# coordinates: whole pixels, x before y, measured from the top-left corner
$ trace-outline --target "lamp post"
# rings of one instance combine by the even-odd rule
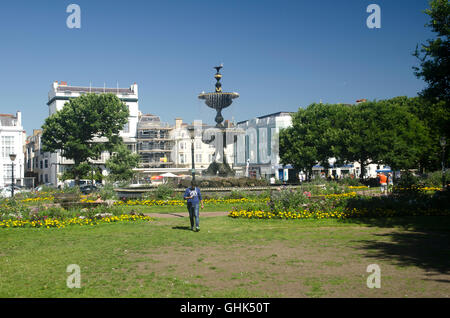
[[[13,199],[14,195],[14,162],[16,158],[16,154],[11,153],[9,156],[11,161],[12,168],[12,172],[11,187],[11,196]]]
[[[445,175],[445,155],[446,139],[445,137],[441,137],[440,140],[440,144],[442,148],[442,184],[443,190],[445,187],[446,180]]]
[[[195,132],[194,127],[190,128],[189,127],[189,132],[191,140],[191,153],[192,171],[191,169],[192,177],[192,181],[195,181],[195,160],[194,162],[195,157],[194,150]]]

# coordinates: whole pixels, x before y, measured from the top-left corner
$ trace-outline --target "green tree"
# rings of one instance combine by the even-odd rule
[[[381,126],[383,130],[382,135],[384,139],[383,143],[385,146],[383,151],[377,154],[377,161],[385,164],[396,170],[418,168],[423,154],[427,152],[430,138],[428,129],[422,121],[410,111],[408,105],[404,105],[397,103],[393,103],[390,101],[380,101],[378,107],[382,109],[383,115],[380,119],[387,123]]]
[[[346,133],[339,128],[346,119],[347,105],[337,104],[333,105],[327,104],[318,104],[314,103],[304,109],[300,108],[297,113],[293,114],[291,127],[281,130],[280,135],[280,159],[282,164],[292,164],[296,170],[303,170],[311,174],[313,166],[319,163],[327,169],[329,166],[328,159],[332,157],[337,157],[340,162],[341,147],[344,146],[339,142],[344,139],[343,134]]]
[[[449,107],[445,101],[435,101],[421,97],[417,97],[409,98],[405,96],[400,96],[385,101],[390,104],[397,104],[406,107],[410,113],[416,116],[421,121],[425,131],[421,134],[422,140],[420,155],[419,165],[422,170],[434,171],[440,168],[441,162],[441,147],[439,143],[440,136],[449,136],[448,129],[449,129],[450,113]]]
[[[65,171],[64,172],[60,178],[62,180],[70,180],[74,179],[78,176],[80,179],[84,179],[91,180],[92,178],[96,181],[101,182],[103,179],[102,170],[98,167],[92,166],[91,164],[84,162],[76,166],[74,165],[70,167]]]
[[[423,11],[432,19],[426,26],[431,28],[432,32],[436,33],[437,37],[431,40],[428,40],[426,44],[422,44],[420,51],[417,45],[414,55],[420,60],[420,67],[413,67],[416,76],[423,79],[428,85],[420,94],[428,99],[450,100],[450,45],[449,41],[450,27],[450,4],[448,0],[433,0],[429,2],[430,8]]]
[[[389,165],[396,169],[417,167],[429,139],[428,131],[422,122],[409,110],[407,100],[403,104],[395,100],[388,101],[371,101],[356,105],[330,104],[313,104],[304,109],[299,109],[297,113],[293,115],[293,122],[292,126],[280,132],[280,159],[283,164],[293,164],[295,168],[311,171],[313,165],[320,163],[327,169],[328,165],[328,159],[332,157],[336,158],[336,164],[358,162],[361,167],[361,179],[365,174],[365,166],[371,163],[376,163]]]
[[[122,145],[117,146],[115,151],[110,158],[106,163],[106,167],[109,171],[108,179],[112,181],[130,181],[134,177],[135,173],[132,169],[137,167],[139,163],[140,158],[138,154],[132,153],[125,145],[121,144]]]
[[[97,159],[103,151],[108,151],[121,142],[120,131],[127,122],[129,114],[128,108],[118,97],[113,94],[87,94],[70,100],[63,108],[47,118],[43,126],[43,150],[47,152],[55,152],[60,150],[63,157],[74,160],[74,166],[79,167],[81,163],[86,163],[91,159]],[[73,171],[77,185],[81,175],[78,171],[82,171],[82,169],[76,168]]]

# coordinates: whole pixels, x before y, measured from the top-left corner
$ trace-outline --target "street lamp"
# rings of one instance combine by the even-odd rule
[[[190,136],[191,140],[191,152],[192,170],[192,181],[195,181],[195,163],[194,158],[195,160],[194,150],[195,132],[195,131],[194,127],[188,129],[189,131]]]
[[[440,140],[440,144],[442,148],[442,184],[443,190],[445,187],[446,180],[445,175],[445,155],[446,139],[445,137],[441,137]]]
[[[16,158],[16,154],[11,153],[9,156],[11,161],[12,168],[12,172],[11,187],[11,196],[13,199],[14,195],[14,162]]]

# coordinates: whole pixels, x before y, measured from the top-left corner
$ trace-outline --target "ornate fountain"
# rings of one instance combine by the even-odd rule
[[[216,114],[215,118],[216,124],[216,128],[220,130],[223,140],[222,162],[212,162],[204,174],[209,175],[214,175],[227,176],[234,175],[234,172],[227,163],[225,154],[226,146],[226,138],[227,128],[223,124],[224,119],[222,115],[222,110],[228,107],[232,104],[233,100],[239,97],[239,94],[235,92],[222,92],[222,85],[219,81],[223,78],[219,71],[223,68],[223,65],[214,67],[216,70],[214,77],[216,79],[215,92],[199,94],[198,98],[204,100],[207,106],[216,110]],[[214,135],[210,140],[205,140],[206,143],[211,143],[215,137]]]
[[[216,110],[217,113],[215,119],[216,123],[216,127],[220,128],[223,127],[222,123],[224,119],[221,112],[225,108],[231,105],[234,99],[239,97],[239,94],[235,92],[222,92],[222,86],[220,82],[222,76],[219,71],[224,67],[222,65],[214,67],[217,71],[214,76],[216,80],[215,88],[215,92],[209,93],[203,93],[199,94],[198,98],[205,100],[206,105]]]

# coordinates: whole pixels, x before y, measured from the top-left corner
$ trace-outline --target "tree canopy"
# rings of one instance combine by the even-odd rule
[[[430,140],[429,129],[410,109],[407,97],[390,100],[371,101],[354,105],[332,104],[313,104],[304,109],[300,109],[294,114],[292,127],[282,130],[280,134],[280,159],[283,164],[292,164],[296,169],[310,171],[315,164],[320,164],[328,169],[328,159],[332,157],[336,158],[336,163],[341,164],[357,162],[361,165],[361,178],[364,174],[364,166],[370,163],[374,163],[388,165],[395,169],[419,167],[423,154],[427,151]]]
[[[107,160],[106,164],[106,168],[109,170],[108,179],[112,181],[129,181],[134,177],[135,173],[132,169],[138,166],[140,158],[138,154],[134,154],[123,144],[121,144],[116,147],[116,151],[112,154],[111,158]]]
[[[90,160],[98,159],[103,151],[109,151],[122,141],[119,133],[127,122],[129,114],[127,106],[114,94],[87,94],[76,98],[72,99],[64,105],[64,107],[47,118],[43,126],[43,135],[42,139],[44,151],[49,152],[61,151],[61,155],[68,159],[73,159],[75,167]],[[77,171],[83,169],[72,169],[76,176],[76,181],[79,177]]]
[[[436,34],[436,38],[428,40],[426,44],[422,44],[420,51],[417,46],[414,55],[420,60],[420,67],[413,67],[416,76],[423,79],[427,83],[427,87],[420,94],[427,98],[450,101],[450,45],[449,41],[450,29],[450,4],[448,0],[432,0],[430,3],[430,8],[423,11],[430,17],[430,21],[426,26],[431,28],[431,31]]]

